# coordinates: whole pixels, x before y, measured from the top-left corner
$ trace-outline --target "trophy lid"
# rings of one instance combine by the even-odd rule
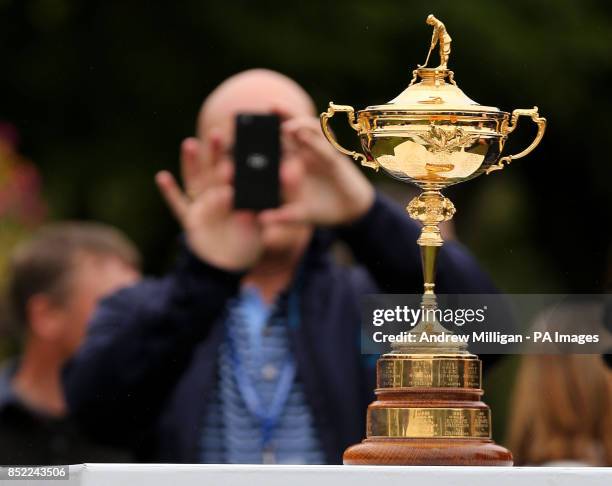
[[[451,38],[442,22],[432,15],[428,15],[426,24],[432,25],[434,30],[430,47],[425,63],[413,71],[413,78],[409,86],[395,98],[385,104],[366,107],[366,111],[416,111],[429,112],[433,111],[450,112],[484,112],[491,113],[500,112],[499,108],[481,105],[471,99],[459,88],[454,80],[454,73],[447,68],[448,61],[451,50]],[[439,45],[440,66],[433,68],[426,68],[435,46]]]

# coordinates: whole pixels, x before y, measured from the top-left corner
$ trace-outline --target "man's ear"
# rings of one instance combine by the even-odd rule
[[[62,330],[63,312],[56,302],[55,302],[46,294],[41,293],[31,296],[28,300],[26,306],[26,313],[29,330],[31,334],[45,340],[54,340],[61,334]]]

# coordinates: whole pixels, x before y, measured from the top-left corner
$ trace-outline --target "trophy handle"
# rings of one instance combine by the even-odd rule
[[[539,116],[538,107],[536,106],[532,109],[516,109],[512,112],[511,121],[507,127],[504,135],[508,135],[514,131],[518,123],[519,116],[529,116],[532,120],[538,126],[538,130],[534,140],[527,148],[517,154],[513,155],[505,156],[499,159],[498,163],[487,168],[485,173],[488,174],[497,170],[503,169],[504,163],[508,164],[513,160],[521,158],[529,154],[540,142],[544,134],[546,126],[546,118]]]
[[[356,119],[353,107],[346,105],[337,105],[330,101],[327,112],[321,113],[320,120],[323,133],[332,146],[342,153],[351,157],[356,161],[360,161],[361,165],[369,167],[378,170],[379,164],[375,161],[369,161],[364,154],[354,151],[348,150],[341,146],[337,141],[329,126],[329,120],[334,116],[336,112],[346,112],[349,124],[355,131],[359,131],[359,124]]]

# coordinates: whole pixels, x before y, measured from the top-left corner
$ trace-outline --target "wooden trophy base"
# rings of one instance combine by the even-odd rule
[[[345,465],[447,466],[512,466],[513,462],[511,452],[490,440],[468,439],[420,439],[371,438],[349,448],[344,452],[343,461]]]
[[[489,407],[481,401],[481,361],[475,356],[467,353],[459,354],[391,354],[381,356],[377,363],[377,400],[368,406],[366,438],[362,443],[352,446],[345,451],[343,459],[345,465],[390,465],[437,466],[442,465],[465,466],[512,466],[513,461],[511,452],[491,441],[491,419]]]

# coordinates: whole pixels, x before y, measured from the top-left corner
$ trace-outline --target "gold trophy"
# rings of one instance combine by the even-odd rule
[[[351,106],[330,103],[327,112],[321,114],[321,126],[326,137],[336,149],[375,170],[381,168],[393,178],[415,184],[423,191],[406,206],[409,215],[423,224],[417,243],[421,249],[424,282],[423,309],[436,309],[435,282],[436,256],[443,243],[438,224],[452,218],[456,208],[440,191],[447,187],[501,169],[512,161],[528,154],[538,145],[544,134],[547,121],[538,115],[538,108],[514,110],[511,114],[494,107],[480,105],[466,96],[454,80],[454,73],[447,68],[451,47],[451,39],[443,23],[430,14],[425,22],[433,27],[433,36],[425,63],[418,66],[408,87],[387,104],[368,107],[356,113]],[[382,356],[377,363],[377,400],[368,407],[365,441],[347,449],[344,454],[344,464],[378,465],[512,465],[512,453],[492,441],[490,409],[481,399],[483,395],[481,361],[461,344],[424,344],[394,343],[391,352]],[[500,157],[508,135],[514,131],[521,116],[528,116],[537,126],[537,133],[532,143],[518,154]],[[329,121],[338,112],[346,113],[350,125],[359,135],[363,153],[348,150],[339,145],[329,127]],[[433,318],[427,316],[410,332],[431,334],[450,333]],[[436,67],[426,67],[437,44],[441,63]]]

